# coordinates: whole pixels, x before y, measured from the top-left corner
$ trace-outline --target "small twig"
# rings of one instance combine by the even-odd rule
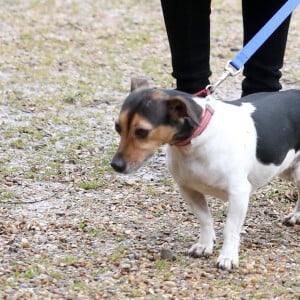
[[[69,186],[62,190],[57,191],[53,193],[49,196],[47,196],[39,200],[35,200],[23,202],[22,201],[16,202],[17,201],[11,202],[6,202],[1,204],[4,205],[21,205],[34,204],[42,202],[47,201],[59,194],[60,192],[64,192],[70,188],[70,184]],[[71,185],[74,186],[74,185],[75,184]]]
[[[76,24],[72,22],[68,22],[68,26],[69,25],[74,28],[78,30],[83,31],[83,28]]]

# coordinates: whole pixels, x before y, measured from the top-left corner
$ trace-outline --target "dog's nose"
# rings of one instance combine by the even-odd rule
[[[123,158],[118,155],[116,155],[113,159],[111,163],[112,168],[116,171],[121,173],[125,171],[126,167],[126,163]]]

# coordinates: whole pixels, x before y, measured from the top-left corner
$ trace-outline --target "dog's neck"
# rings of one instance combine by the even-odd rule
[[[193,100],[204,109],[201,117],[199,120],[198,124],[193,131],[190,136],[173,144],[174,146],[181,147],[191,144],[192,139],[196,138],[197,137],[202,134],[207,127],[214,113],[214,106],[215,98],[210,95],[209,95],[204,98],[202,98],[194,97]]]

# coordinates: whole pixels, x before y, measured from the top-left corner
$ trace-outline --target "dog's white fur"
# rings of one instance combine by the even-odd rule
[[[281,165],[265,165],[259,162],[256,157],[256,151],[257,135],[251,114],[256,108],[248,102],[239,107],[214,100],[211,96],[205,99],[194,97],[195,101],[204,108],[208,98],[215,110],[215,114],[204,132],[199,136],[192,140],[190,145],[183,147],[167,145],[167,161],[168,169],[179,186],[181,194],[190,205],[194,213],[200,221],[201,233],[199,241],[190,248],[189,253],[193,256],[210,255],[213,250],[215,235],[212,218],[204,195],[209,195],[229,201],[227,218],[224,230],[224,242],[217,263],[220,268],[229,270],[239,265],[239,251],[240,233],[244,222],[251,193],[271,180],[278,175],[284,178],[295,182],[300,191],[300,153],[290,149]],[[287,218],[290,224],[300,223],[300,200],[298,199],[295,209]]]

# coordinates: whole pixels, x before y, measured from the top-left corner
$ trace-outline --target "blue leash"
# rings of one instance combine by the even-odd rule
[[[300,0],[288,0],[275,14],[256,34],[237,54],[231,61],[229,61],[225,67],[225,72],[215,84],[207,87],[212,93],[216,87],[226,79],[229,75],[234,76],[238,74],[243,66],[260,47],[283,22],[293,11],[300,3]],[[235,69],[233,71],[232,67]]]

